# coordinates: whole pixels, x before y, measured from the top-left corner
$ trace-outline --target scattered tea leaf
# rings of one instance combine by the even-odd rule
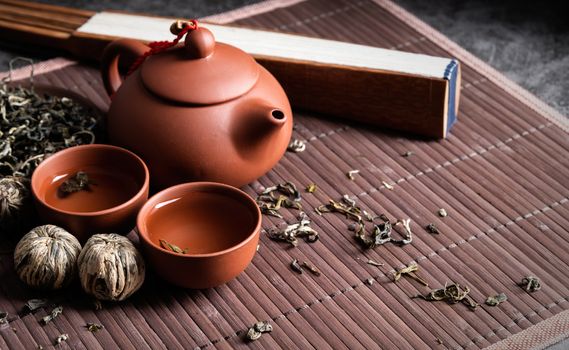
[[[262,333],[258,331],[253,327],[251,327],[250,329],[249,327],[247,334],[246,333],[246,338],[250,341],[254,341],[258,339],[262,336]]]
[[[407,151],[403,153],[402,156],[405,157],[409,157],[414,154],[412,151]]]
[[[394,226],[401,225],[403,226],[405,231],[405,235],[402,239],[398,240],[396,240],[392,238],[391,241],[392,243],[402,245],[406,245],[412,242],[412,233],[410,225],[410,220],[409,218],[407,219],[397,220],[397,221]]]
[[[287,226],[280,230],[277,226],[266,231],[270,239],[278,241],[286,242],[290,244],[295,247],[298,245],[298,238],[304,238],[306,242],[311,243],[316,242],[319,238],[319,233],[310,227],[311,222],[307,215],[303,211],[298,216],[299,222]]]
[[[437,338],[436,339],[437,343],[441,345],[444,344],[442,340],[443,339]]]
[[[183,250],[177,246],[162,239],[159,240],[159,241],[162,248],[172,251],[176,253],[183,254],[187,254],[188,248],[183,249]]]
[[[321,274],[320,270],[314,265],[306,261],[303,261],[302,265],[301,263],[301,267],[303,267],[307,269],[313,274],[317,276],[320,276]]]
[[[348,174],[346,174],[349,179],[353,181],[354,179],[355,181],[355,175],[359,173],[360,171],[361,170],[353,169],[355,170],[351,170],[346,173]]]
[[[41,323],[43,323],[43,325],[47,325],[48,323],[52,321],[56,318],[63,312],[63,307],[61,306],[57,306],[59,307],[55,307],[51,312],[51,313],[45,316],[41,319]]]
[[[254,324],[254,328],[258,331],[262,333],[265,333],[272,332],[273,328],[271,324],[267,321],[259,321]]]
[[[368,213],[357,206],[355,200],[344,194],[341,203],[330,199],[328,204],[319,206],[314,210],[320,215],[326,213],[337,212],[345,215],[347,219],[355,220],[355,223],[349,223],[348,229],[354,232],[356,241],[360,243],[365,249],[374,248],[385,243],[390,242],[395,244],[404,245],[408,244],[412,242],[412,234],[410,226],[410,219],[398,220],[394,225],[402,225],[405,230],[405,234],[403,238],[398,240],[392,237],[392,225],[390,220],[383,214],[374,218]],[[365,221],[373,223],[373,228],[371,234],[366,234]],[[376,223],[377,218],[383,222]]]
[[[27,313],[33,312],[40,308],[47,306],[49,300],[45,299],[30,299],[25,303],[24,307],[24,311]]]
[[[101,310],[103,309],[103,305],[101,301],[98,299],[94,298],[90,301],[92,301],[92,305],[95,310]]]
[[[503,302],[507,300],[507,298],[506,294],[502,293],[496,295],[488,297],[485,303],[488,305],[492,306],[496,306]]]
[[[364,260],[365,262],[366,263],[370,265],[378,267],[383,266],[384,266],[384,263],[380,263],[370,259],[366,260],[368,261]],[[358,258],[358,260],[363,260],[359,258]]]
[[[538,278],[533,276],[528,276],[523,278],[520,284],[520,286],[525,287],[526,291],[529,292],[534,292],[540,289],[542,287]]]
[[[73,175],[68,178],[60,185],[58,189],[61,194],[65,196],[76,192],[83,191],[91,191],[90,186],[96,184],[90,180],[88,174],[82,171],[78,171],[77,173]]]
[[[56,338],[55,345],[58,345],[62,343],[62,342],[66,342],[69,338],[68,334],[61,334]]]
[[[393,276],[395,282],[399,280],[403,275],[407,276],[413,279],[426,286],[428,286],[428,282],[427,282],[416,274],[415,272],[417,272],[419,268],[417,264],[416,263],[412,263],[407,266],[394,272]]]
[[[8,319],[8,312],[2,311],[0,311],[0,325],[7,324],[8,322],[7,317]]]
[[[440,217],[444,217],[448,216],[448,215],[447,211],[443,208],[442,208],[438,210],[438,214]]]
[[[426,226],[426,230],[430,233],[435,234],[439,234],[440,232],[437,227],[436,227],[434,223],[430,223]]]
[[[246,339],[250,341],[254,341],[260,338],[263,333],[268,333],[272,331],[273,329],[272,325],[267,321],[259,321],[249,328],[247,333],[246,335]]]
[[[367,279],[366,278],[366,283],[370,286],[372,286],[375,280],[373,279],[375,278],[371,278],[371,277]]]
[[[428,301],[445,301],[450,304],[454,304],[459,302],[463,303],[473,310],[475,310],[478,305],[469,295],[470,289],[466,285],[463,289],[458,283],[453,283],[442,288],[438,289],[431,290],[428,294],[424,295],[419,294],[416,297],[422,298]]]
[[[273,186],[267,188],[257,197],[256,202],[263,214],[270,215],[275,217],[282,218],[282,215],[278,212],[282,207],[300,210],[303,208],[300,203],[301,197],[300,193],[292,182],[286,182],[286,183]],[[274,196],[278,193],[278,197]]]
[[[307,184],[306,191],[306,192],[310,193],[314,193],[317,189],[317,188],[316,184],[312,183],[308,185]]]
[[[296,273],[301,274],[303,273],[302,268],[299,264],[297,259],[293,259],[290,265],[293,271],[298,272]]]
[[[85,327],[87,328],[87,330],[93,333],[95,333],[105,328],[104,327],[104,326],[100,324],[88,322]]]
[[[287,150],[295,153],[303,152],[306,148],[306,144],[304,141],[297,139],[293,139],[289,144],[287,148]]]
[[[383,186],[387,189],[389,190],[393,190],[394,188],[394,186],[384,181],[382,181]]]

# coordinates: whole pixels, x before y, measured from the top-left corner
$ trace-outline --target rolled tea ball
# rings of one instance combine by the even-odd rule
[[[129,239],[117,234],[96,234],[89,238],[78,259],[79,276],[83,289],[89,294],[100,300],[120,301],[126,299],[140,288],[145,278],[145,265],[142,256]]]
[[[15,247],[14,256],[14,263],[15,269],[20,279],[28,285],[35,288],[55,290],[66,286],[74,279],[77,269],[77,260],[81,250],[81,246],[78,240],[71,234],[65,230],[57,226],[51,225],[45,225],[34,228],[22,238]]]
[[[8,176],[0,179],[0,229],[10,229],[20,222],[25,211],[28,211],[30,202],[29,180],[23,177],[12,176]]]

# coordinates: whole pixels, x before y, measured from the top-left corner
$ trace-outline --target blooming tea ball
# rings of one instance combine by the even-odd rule
[[[8,176],[0,179],[0,229],[12,229],[22,220],[25,213],[29,208],[30,200],[29,182],[26,178],[13,176]]]
[[[82,287],[89,294],[100,300],[120,301],[125,299],[138,290],[144,282],[145,274],[145,265],[142,256],[129,239],[117,234],[95,234],[87,241],[78,259],[79,274]]]
[[[21,239],[16,246],[14,253],[14,263],[15,269],[20,279],[29,286],[37,288],[55,290],[66,286],[72,281],[75,276],[77,265],[77,259],[81,251],[81,246],[78,240],[71,234],[65,230],[57,226],[51,225],[45,225],[34,228]]]

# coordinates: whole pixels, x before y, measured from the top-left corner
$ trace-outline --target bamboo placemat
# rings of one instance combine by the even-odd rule
[[[94,311],[77,286],[55,296],[63,298],[64,314],[45,327],[37,322],[48,310],[25,316],[18,314],[26,300],[42,295],[23,286],[14,274],[11,253],[4,251],[0,257],[0,310],[9,311],[9,325],[0,325],[0,348],[49,348],[59,334],[68,332],[70,339],[60,347],[106,349],[249,347],[254,348],[405,348],[481,348],[494,344],[495,348],[540,348],[566,337],[569,329],[569,254],[569,136],[559,125],[565,121],[553,110],[392,3],[380,1],[309,1],[269,2],[230,15],[241,24],[403,50],[458,58],[463,64],[462,98],[459,119],[446,140],[425,140],[296,111],[294,137],[308,142],[304,153],[287,153],[275,168],[246,189],[253,197],[259,189],[291,180],[301,189],[313,182],[319,186],[314,194],[303,193],[302,203],[321,239],[313,244],[302,242],[292,250],[262,235],[260,250],[244,274],[220,287],[196,292],[169,286],[150,273],[142,290],[125,302]],[[316,215],[313,208],[346,194],[354,197],[367,211],[399,218],[410,218],[415,240],[407,246],[384,245],[370,251],[360,249],[342,216],[335,214]],[[471,294],[481,305],[488,295],[505,292],[509,300],[495,308],[482,305],[474,312],[461,304],[432,303],[410,297],[428,290],[411,280],[392,281],[391,272],[412,262],[418,262],[422,275],[434,289],[452,281],[471,287]],[[96,69],[64,60],[48,63],[35,78],[36,83],[65,87],[86,97],[103,109],[109,104]],[[272,320],[274,331],[253,343],[243,342],[244,331],[257,320]],[[320,277],[292,272],[288,266],[292,258],[311,261],[323,271]],[[529,294],[516,285],[528,274],[541,278],[542,290]],[[84,327],[87,321],[104,324],[105,330],[92,334]],[[268,229],[284,221],[265,216],[263,227]],[[436,235],[425,232],[424,227],[433,221],[442,233]],[[368,265],[357,259],[372,259],[386,264],[382,268]],[[294,222],[297,211],[285,211],[285,222]],[[345,175],[352,168],[361,170],[351,182]],[[438,208],[445,208],[450,215],[444,218],[437,217]],[[408,151],[414,152],[409,158],[401,155]],[[390,191],[383,182],[395,187]]]

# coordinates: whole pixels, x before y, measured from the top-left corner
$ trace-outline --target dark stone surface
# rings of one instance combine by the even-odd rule
[[[450,0],[395,0],[402,6],[422,19],[483,60],[487,62],[564,114],[569,116],[569,22],[563,1],[524,2],[511,0],[499,1],[469,0],[462,1]],[[177,0],[125,0],[121,1],[101,0],[97,1],[81,0],[40,0],[46,3],[83,8],[93,10],[112,9],[179,17],[199,17],[225,11],[259,1],[257,0],[195,0],[191,1]],[[31,53],[20,47],[9,46],[0,43],[0,70],[7,70],[9,59],[19,55],[29,56],[39,60],[52,57],[55,53],[45,52],[43,54]]]
[[[463,1],[445,0],[395,0],[403,7],[446,35],[454,41],[545,101],[565,115],[569,115],[569,20],[566,1],[551,1],[531,2],[507,0],[499,1],[467,0]]]

